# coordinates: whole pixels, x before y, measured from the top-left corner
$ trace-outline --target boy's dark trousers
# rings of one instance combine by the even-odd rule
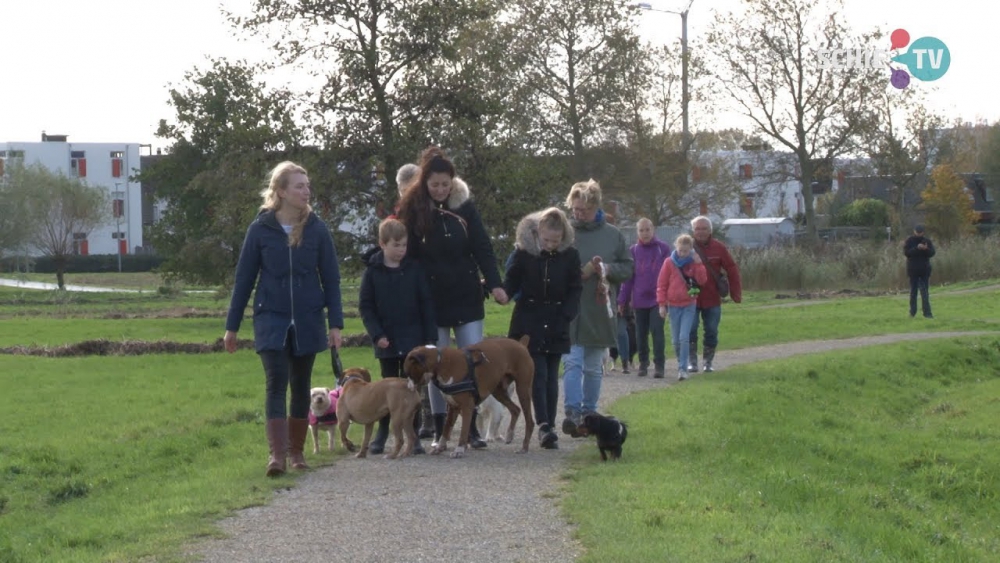
[[[390,419],[388,414],[379,421],[378,428],[375,437],[369,445],[369,453],[376,455],[383,453],[388,436]],[[406,377],[403,369],[405,357],[397,358],[379,358],[382,379],[393,377],[403,378]],[[414,447],[414,453],[424,453],[420,443],[419,430],[421,419],[421,413],[419,408],[414,415],[413,425],[417,438]]]

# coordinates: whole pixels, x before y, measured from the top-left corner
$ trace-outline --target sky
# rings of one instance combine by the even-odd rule
[[[170,87],[182,84],[185,72],[217,56],[256,61],[268,53],[259,43],[237,39],[219,7],[245,11],[252,0],[94,0],[71,2],[64,0],[30,0],[5,3],[0,15],[0,51],[3,55],[0,86],[0,141],[40,141],[41,132],[69,135],[69,141],[148,143],[157,148],[166,144],[154,136],[159,119],[173,120],[174,112],[168,104]],[[878,26],[887,32],[900,28],[908,30],[912,41],[924,36],[937,37],[947,45],[953,62],[945,75],[934,83],[914,81],[910,87],[928,88],[929,106],[953,120],[1000,122],[1000,102],[997,97],[992,42],[988,41],[1000,16],[1000,5],[982,0],[844,0],[845,21],[858,32]],[[706,36],[714,11],[739,10],[740,0],[693,0],[688,16],[688,36],[692,44]],[[646,11],[640,19],[639,34],[649,40],[676,44],[681,34],[680,16]],[[721,114],[710,121],[696,107],[692,107],[692,131],[702,127],[748,127],[737,115]],[[687,4],[687,0],[645,0],[658,9],[678,9]]]

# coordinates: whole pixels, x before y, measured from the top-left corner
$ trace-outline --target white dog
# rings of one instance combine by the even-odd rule
[[[340,386],[333,390],[323,387],[311,388],[309,424],[312,431],[313,443],[313,454],[318,453],[319,430],[327,431],[328,435],[328,447],[330,451],[334,451],[335,437],[338,427],[336,412],[337,403],[341,390]]]
[[[507,408],[502,405],[497,399],[490,395],[479,404],[478,408],[482,423],[486,428],[486,433],[484,438],[485,442],[504,441],[504,437],[500,431],[500,427],[505,415],[508,414]],[[515,386],[512,381],[508,389],[508,395],[513,397],[515,393]],[[525,413],[525,416],[533,416],[533,413]]]

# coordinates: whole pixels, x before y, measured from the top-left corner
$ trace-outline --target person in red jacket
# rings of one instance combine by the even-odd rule
[[[697,312],[690,334],[688,371],[693,373],[698,371],[697,353],[699,321],[704,325],[703,358],[706,372],[713,372],[712,365],[718,344],[718,331],[721,318],[721,301],[727,295],[720,295],[719,286],[728,284],[728,296],[736,303],[742,303],[742,290],[739,269],[725,245],[712,236],[713,229],[711,220],[705,216],[698,216],[691,221],[692,230],[695,241],[694,249],[700,256],[706,267],[708,274],[708,282],[702,287],[697,300]]]
[[[693,238],[689,235],[683,234],[676,239],[673,251],[663,264],[658,275],[656,289],[656,299],[659,306],[659,316],[665,319],[669,312],[672,343],[677,353],[679,382],[687,379],[688,353],[688,341],[692,326],[695,321],[697,297],[702,287],[708,283],[708,276],[704,265],[699,255],[693,251]],[[656,372],[654,378],[663,378],[662,372]]]

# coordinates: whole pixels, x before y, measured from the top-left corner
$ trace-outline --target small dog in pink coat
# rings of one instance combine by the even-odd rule
[[[334,451],[335,439],[335,434],[338,422],[336,414],[337,403],[342,389],[338,387],[332,390],[324,387],[311,388],[310,411],[308,417],[313,439],[313,454],[318,453],[319,449],[318,442],[320,429],[329,434],[328,447],[330,451]]]

